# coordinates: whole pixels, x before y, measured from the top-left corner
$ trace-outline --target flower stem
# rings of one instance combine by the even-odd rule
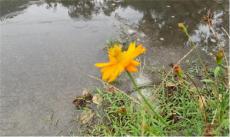
[[[163,124],[167,124],[166,123],[162,117],[162,116],[157,113],[154,109],[152,105],[151,105],[147,99],[141,92],[137,85],[136,81],[135,80],[131,74],[130,72],[126,71],[128,76],[130,79],[134,87],[134,90],[137,91],[138,94],[140,95],[144,102],[149,108],[150,110],[151,108],[151,110],[159,119]]]

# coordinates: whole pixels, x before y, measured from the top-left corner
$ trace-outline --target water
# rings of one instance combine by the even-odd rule
[[[228,0],[192,0],[188,1],[182,0],[128,0],[124,1],[120,0],[113,1],[99,0],[77,0],[73,1],[61,0],[0,0],[1,10],[0,14],[1,42],[1,92],[0,96],[1,100],[0,121],[0,135],[69,135],[78,133],[79,124],[75,121],[76,117],[76,111],[71,103],[75,95],[80,95],[84,88],[93,88],[101,84],[86,75],[100,76],[99,72],[93,65],[97,62],[106,61],[106,55],[103,50],[107,40],[113,40],[125,38],[130,34],[138,34],[139,39],[148,50],[147,54],[142,58],[147,66],[154,67],[168,66],[168,64],[175,62],[185,54],[189,49],[184,36],[177,27],[177,22],[186,22],[189,26],[194,41],[201,47],[200,54],[209,60],[205,53],[216,49],[210,46],[207,51],[207,46],[219,43],[227,49],[228,42],[226,36],[218,28],[224,27],[228,31]],[[207,9],[211,9],[218,18],[215,23],[215,27],[220,35],[221,42],[212,40],[212,35],[206,41],[199,39],[199,35],[203,34],[205,38],[209,33],[201,19],[207,13]]]

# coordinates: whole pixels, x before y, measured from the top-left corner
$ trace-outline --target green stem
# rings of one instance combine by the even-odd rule
[[[163,124],[167,124],[166,123],[162,117],[155,111],[153,107],[149,102],[146,97],[142,94],[136,83],[135,79],[133,77],[130,72],[126,71],[128,75],[128,76],[132,82],[133,86],[134,86],[134,90],[137,91],[138,94],[140,95],[144,102],[151,110],[159,119]]]

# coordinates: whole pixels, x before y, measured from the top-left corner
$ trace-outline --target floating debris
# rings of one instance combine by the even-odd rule
[[[91,102],[93,97],[91,93],[87,90],[85,89],[84,91],[83,89],[82,96],[77,96],[73,101],[73,103],[77,109],[80,109],[86,106],[87,102]]]

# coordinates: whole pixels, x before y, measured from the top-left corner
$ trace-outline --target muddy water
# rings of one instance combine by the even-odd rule
[[[0,0],[1,31],[0,36],[1,62],[0,127],[0,135],[67,135],[78,134],[79,124],[75,121],[77,112],[72,105],[71,102],[75,95],[79,95],[84,87],[93,88],[101,84],[86,75],[99,76],[99,71],[92,65],[96,62],[106,60],[104,49],[107,40],[123,39],[137,34],[137,40],[143,43],[147,47],[148,51],[144,59],[146,64],[151,67],[162,66],[167,66],[182,57],[189,49],[184,36],[177,28],[177,22],[186,22],[189,26],[194,42],[201,46],[199,53],[209,60],[206,54],[216,49],[211,45],[228,46],[227,38],[218,28],[224,27],[228,31],[228,0],[192,0],[188,1],[182,0],[128,0],[124,1],[120,0],[113,1],[99,0],[79,0],[73,1],[61,0]],[[201,20],[202,16],[206,14],[208,9],[211,9],[215,16],[214,26],[219,35],[221,42],[212,37],[204,24]]]

